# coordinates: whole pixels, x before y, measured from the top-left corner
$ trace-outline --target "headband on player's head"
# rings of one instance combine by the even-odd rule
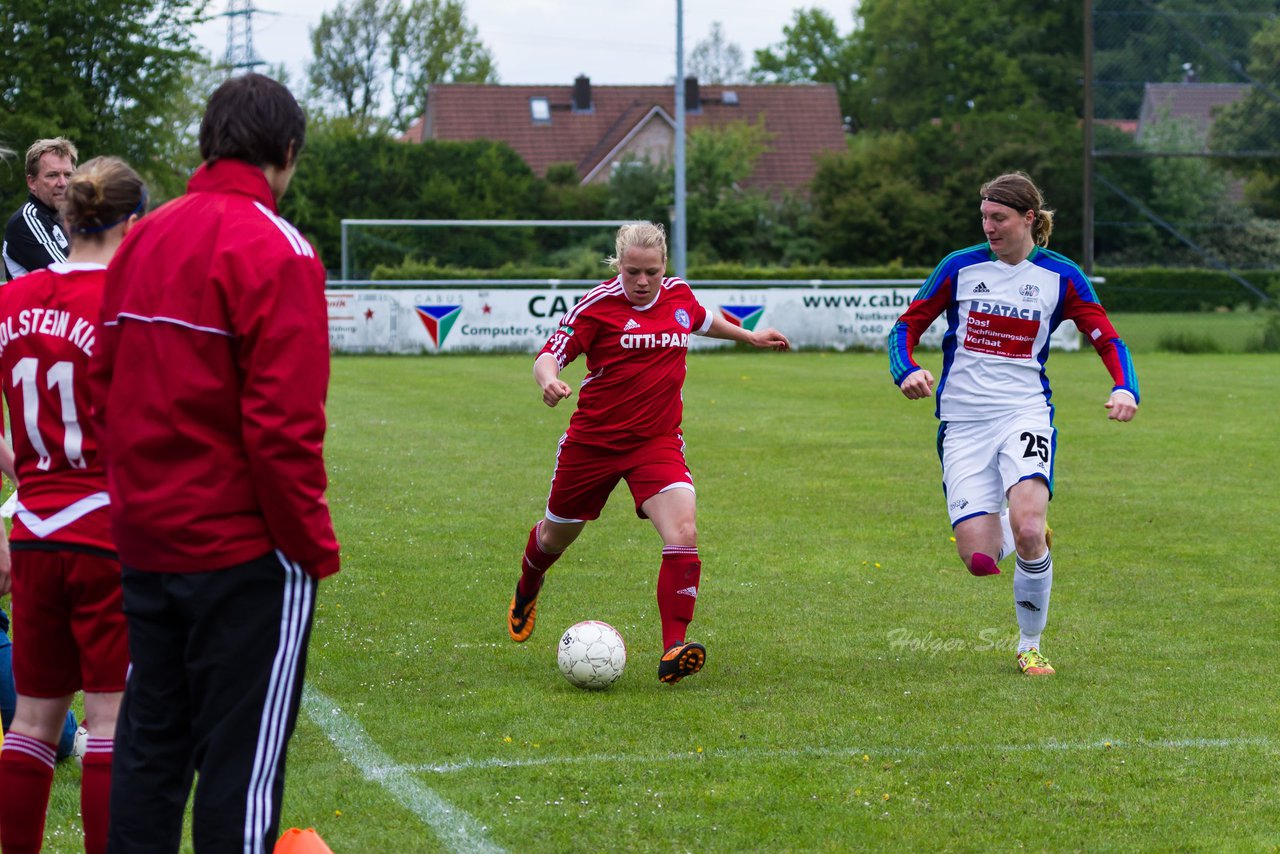
[[[1021,213],[1025,212],[1029,210],[1034,210],[1033,206],[1020,205],[1016,203],[999,198],[988,196],[984,196],[983,201],[999,204],[1013,209]]]
[[[114,222],[94,227],[77,227],[72,229],[73,233],[86,234],[92,234],[108,230],[127,221],[131,217],[144,214],[148,201],[148,196],[145,186],[142,190],[141,199],[136,207],[122,218]]]

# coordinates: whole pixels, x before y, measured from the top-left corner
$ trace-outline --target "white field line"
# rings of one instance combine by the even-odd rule
[[[556,757],[469,759],[448,763],[408,765],[401,768],[405,773],[436,774],[441,775],[477,769],[534,767],[560,765],[620,763],[630,765],[716,760],[735,761],[754,761],[772,759],[811,758],[911,757],[982,752],[1002,753],[1079,752],[1101,750],[1219,750],[1253,748],[1271,749],[1274,741],[1265,737],[1240,737],[1242,738],[1134,740],[1101,740],[1079,743],[1048,741],[1043,743],[958,745],[919,748],[898,746],[880,747],[815,747],[784,749],[714,749],[646,755],[600,754]]]
[[[451,805],[431,789],[413,778],[411,768],[398,764],[375,744],[355,719],[347,715],[328,697],[308,683],[304,688],[302,705],[308,716],[326,735],[346,761],[358,768],[367,780],[377,783],[432,830],[441,842],[451,851],[483,854],[505,852],[486,837],[486,827],[466,813]]]

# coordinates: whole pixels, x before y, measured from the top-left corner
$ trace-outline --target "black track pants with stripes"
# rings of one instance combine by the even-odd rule
[[[192,837],[197,854],[270,852],[277,837],[284,786],[286,749],[298,715],[317,582],[277,552],[227,569],[194,573],[159,573],[123,568],[124,608],[128,620],[131,667],[115,734],[108,849],[115,854],[143,854],[179,851],[184,809],[195,776]]]

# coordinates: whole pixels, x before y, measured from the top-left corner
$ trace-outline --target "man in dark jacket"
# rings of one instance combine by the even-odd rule
[[[8,221],[4,234],[3,253],[6,281],[34,270],[47,268],[52,263],[65,261],[69,250],[68,240],[63,230],[58,209],[68,182],[76,166],[77,150],[71,142],[62,138],[37,140],[27,151],[25,163],[29,197]]]

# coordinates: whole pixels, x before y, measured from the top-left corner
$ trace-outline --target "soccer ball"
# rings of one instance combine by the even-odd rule
[[[87,741],[89,734],[87,729],[82,724],[76,731],[73,743],[72,754],[77,764],[82,765],[87,749]]]
[[[606,688],[612,684],[622,675],[626,660],[625,644],[619,633],[611,625],[599,621],[590,620],[576,623],[564,632],[558,645],[557,660],[560,669],[568,681],[577,687],[596,690]]]

